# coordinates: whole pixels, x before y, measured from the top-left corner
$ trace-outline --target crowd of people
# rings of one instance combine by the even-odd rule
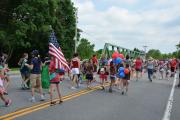
[[[21,84],[22,90],[31,89],[31,95],[30,102],[36,102],[35,89],[38,89],[40,97],[40,102],[45,100],[43,93],[43,88],[49,88],[50,102],[51,106],[57,103],[53,100],[53,96],[54,90],[56,87],[59,99],[59,105],[63,102],[61,94],[60,87],[59,83],[64,79],[64,75],[66,75],[66,71],[71,81],[70,89],[78,89],[82,83],[87,85],[87,89],[91,89],[93,82],[99,83],[104,91],[108,82],[110,87],[108,89],[111,94],[116,88],[121,91],[121,95],[127,94],[128,90],[129,82],[132,78],[139,81],[146,72],[151,83],[155,79],[165,79],[170,80],[171,77],[174,77],[175,73],[179,73],[178,71],[180,68],[180,62],[176,59],[156,60],[150,57],[146,60],[139,57],[135,58],[132,58],[128,55],[125,56],[116,52],[112,56],[112,58],[107,58],[103,54],[99,60],[95,54],[90,59],[81,61],[78,53],[75,53],[72,59],[70,59],[68,64],[71,70],[67,71],[63,69],[56,69],[55,58],[51,56],[50,57],[46,57],[42,60],[39,54],[38,50],[33,50],[31,53],[31,60],[29,57],[28,53],[24,53],[22,57],[17,64],[20,66],[20,71],[22,79]],[[13,102],[8,98],[4,95],[8,95],[8,87],[11,80],[9,76],[9,72],[10,70],[6,62],[7,55],[1,55],[0,60],[0,97],[7,107]],[[177,86],[180,87],[180,80]],[[180,73],[179,76],[180,79]],[[99,76],[99,78],[96,77]]]

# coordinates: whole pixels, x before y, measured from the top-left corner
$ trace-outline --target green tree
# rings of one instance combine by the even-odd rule
[[[180,43],[175,46],[179,49],[180,49]]]
[[[133,52],[134,51],[139,52],[142,50],[137,49],[139,48],[134,48]]]
[[[63,52],[65,53],[65,57],[71,58],[73,53],[74,47],[74,40],[73,40],[75,33],[75,9],[73,3],[69,0],[15,0],[17,1],[11,0],[4,0],[0,2],[0,17],[4,19],[0,19],[0,40],[1,48],[0,50],[7,53],[8,51],[9,56],[14,55],[11,57],[15,58],[16,63],[23,52],[29,52],[35,49],[39,49],[42,55],[45,55],[48,51],[48,45],[49,35],[51,31],[51,26],[55,32]],[[13,60],[9,62],[14,62],[14,59]]]
[[[83,59],[87,59],[91,58],[94,53],[95,53],[94,50],[94,44],[91,44],[87,39],[83,38],[80,40],[80,43],[77,49],[77,51],[79,54],[82,60]]]
[[[177,48],[176,57],[180,59],[180,43],[176,45]]]
[[[148,57],[152,57],[156,59],[161,59],[162,58],[161,53],[160,51],[155,49],[152,49],[148,51],[147,56]]]
[[[100,49],[96,51],[96,54],[99,59],[101,58],[103,51],[103,49]]]

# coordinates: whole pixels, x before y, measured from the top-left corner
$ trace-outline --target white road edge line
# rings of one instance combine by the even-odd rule
[[[163,117],[162,120],[170,120],[172,110],[174,98],[174,93],[177,79],[177,74],[175,74],[174,80],[171,91],[169,98],[167,103],[165,112]]]

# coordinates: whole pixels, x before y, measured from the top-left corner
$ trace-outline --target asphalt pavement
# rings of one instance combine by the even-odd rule
[[[88,92],[83,90],[85,89],[85,84],[79,89],[73,91],[69,89],[70,85],[70,81],[67,80],[63,82],[61,89],[62,89],[63,96],[74,93],[74,94],[66,99],[63,104],[60,105],[58,104],[54,106],[41,105],[40,107],[33,108],[27,111],[22,111],[19,116],[16,114],[17,116],[13,115],[12,119],[19,120],[94,120],[154,120],[161,120],[164,114],[165,110],[172,87],[173,79],[169,80],[166,79],[162,80],[155,79],[152,83],[148,81],[145,75],[142,79],[137,82],[134,80],[130,81],[129,91],[128,91],[127,95],[121,95],[121,91],[115,88],[114,87],[113,93],[108,93],[108,88],[104,91],[100,89],[95,89]],[[0,115],[3,116],[7,114],[11,114],[12,112],[25,109],[28,107],[40,104],[43,102],[33,103],[29,102],[28,100],[30,96],[30,91],[24,91],[20,89],[20,81],[21,79],[19,75],[12,75],[12,81],[11,87],[9,90],[9,97],[14,100],[12,106],[7,108],[2,106],[3,104],[1,103],[0,111]],[[175,90],[173,107],[171,116],[171,120],[180,120],[180,89],[176,88]],[[46,89],[46,98],[49,99],[48,91]],[[1,118],[5,120],[9,120],[11,117],[4,117],[8,119]],[[79,91],[83,91],[76,94],[75,93]],[[26,112],[28,114],[21,114]],[[94,86],[98,85],[97,82]]]

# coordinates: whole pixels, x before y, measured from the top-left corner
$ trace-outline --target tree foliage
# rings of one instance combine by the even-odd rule
[[[91,44],[87,39],[83,38],[80,40],[80,43],[77,49],[77,51],[79,54],[82,60],[83,59],[87,59],[91,58],[94,53],[94,44]]]
[[[103,49],[100,49],[96,51],[96,54],[99,59],[101,58],[103,51]]]
[[[156,59],[162,58],[161,57],[161,52],[160,51],[155,49],[152,49],[148,51],[147,56],[148,57],[152,57]]]
[[[73,3],[69,0],[14,0],[4,0],[0,2],[0,17],[3,19],[0,19],[0,40],[1,48],[0,50],[7,53],[15,59],[16,63],[23,52],[29,52],[34,49],[38,49],[43,56],[48,52],[48,42],[50,33],[52,27],[55,32],[63,52],[67,58],[73,57],[72,56],[74,48],[74,40],[73,40],[75,33],[75,9]],[[9,62],[15,62],[14,61]]]
[[[148,57],[152,57],[156,59],[161,59],[174,58],[175,57],[176,58],[180,58],[180,50],[170,53],[166,53],[164,54],[160,52],[161,51],[154,49],[152,49],[148,51],[147,56]]]

